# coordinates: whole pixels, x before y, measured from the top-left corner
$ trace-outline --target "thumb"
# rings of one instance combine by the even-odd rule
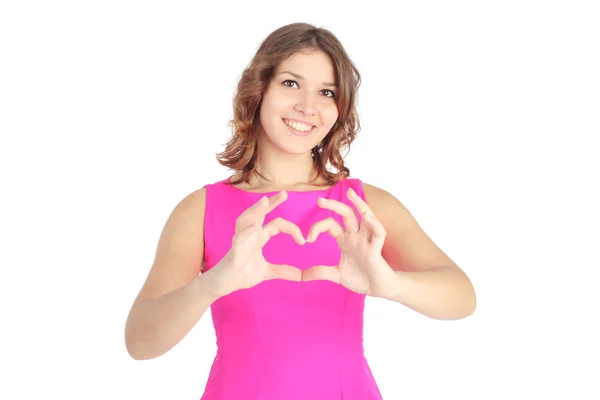
[[[340,284],[340,272],[338,266],[331,266],[319,265],[310,267],[302,271],[302,281],[327,280],[336,283]]]
[[[280,264],[276,264],[268,263],[268,268],[267,275],[264,280],[278,279],[282,279],[291,281],[302,282],[302,270],[299,269],[290,265]]]

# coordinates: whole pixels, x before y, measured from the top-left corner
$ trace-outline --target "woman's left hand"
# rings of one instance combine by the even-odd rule
[[[360,225],[354,210],[347,205],[336,200],[319,198],[318,203],[320,207],[328,209],[342,216],[344,220],[346,230],[332,217],[316,222],[311,228],[307,237],[307,242],[314,242],[321,233],[328,232],[336,241],[341,251],[341,258],[338,266],[328,266],[320,265],[307,268],[303,272],[303,281],[320,280],[329,280],[339,284],[357,293],[377,297],[384,297],[389,294],[395,281],[395,273],[381,255],[386,233],[385,228],[375,216],[365,201],[350,188],[347,195],[361,215]]]

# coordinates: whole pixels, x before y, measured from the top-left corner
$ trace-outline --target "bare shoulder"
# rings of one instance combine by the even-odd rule
[[[200,188],[183,197],[174,207],[164,225],[157,244],[154,260],[144,284],[140,291],[138,298],[156,297],[169,292],[187,284],[199,274],[203,266],[204,252],[204,219],[206,199],[206,188]]]
[[[388,191],[374,185],[362,182],[362,185],[366,203],[373,212],[385,225],[406,228],[413,226],[418,225],[417,221],[407,208],[398,198]]]
[[[205,205],[206,201],[206,189],[205,187],[195,190],[184,197],[178,203],[174,208],[172,212],[171,216],[176,215],[179,213],[196,212],[204,214]]]
[[[190,235],[196,238],[203,237],[203,227],[206,201],[206,188],[201,188],[190,193],[183,198],[175,205],[164,225],[160,240],[165,239],[170,242],[174,237],[178,240],[190,240]],[[158,250],[163,250],[160,246]]]
[[[376,198],[383,197],[381,196],[391,195],[390,193],[383,189],[371,184],[364,182],[362,182],[363,192],[364,190],[365,196],[365,197]]]
[[[391,267],[396,270],[407,271],[419,271],[430,270],[446,266],[452,266],[457,267],[453,260],[441,249],[437,245],[422,228],[417,220],[401,201],[389,192],[373,185],[363,183],[363,187],[366,203],[387,232],[382,254]]]
[[[409,212],[401,201],[388,191],[374,185],[362,182],[363,191],[364,193],[366,202],[374,213],[390,211],[391,212]]]

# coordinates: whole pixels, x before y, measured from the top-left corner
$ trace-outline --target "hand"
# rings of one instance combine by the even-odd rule
[[[304,245],[305,240],[298,226],[281,218],[276,218],[263,227],[264,220],[266,215],[287,199],[287,194],[284,190],[276,195],[269,198],[263,196],[260,201],[249,207],[237,218],[235,226],[235,233],[232,240],[232,247],[219,263],[208,272],[213,274],[213,287],[218,298],[238,290],[252,287],[266,280],[275,279],[281,279],[302,282],[302,270],[289,265],[278,265],[267,262],[263,256],[262,249],[271,237],[282,232],[291,235],[297,244]]]
[[[321,233],[328,232],[336,241],[341,251],[341,258],[338,266],[313,266],[303,271],[303,281],[320,280],[329,280],[339,284],[357,293],[378,297],[384,297],[395,277],[394,272],[383,258],[381,253],[387,232],[368,206],[353,190],[349,189],[347,196],[356,207],[362,217],[360,224],[354,210],[347,205],[336,200],[319,198],[318,202],[319,206],[335,212],[343,217],[346,230],[331,217],[317,222],[311,227],[307,237],[307,242],[314,242]]]

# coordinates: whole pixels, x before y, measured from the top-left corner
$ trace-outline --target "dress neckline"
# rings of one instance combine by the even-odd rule
[[[297,194],[316,194],[314,193],[320,194],[320,193],[324,194],[329,192],[337,187],[348,178],[344,178],[333,185],[327,188],[321,189],[317,189],[305,191],[289,190],[285,190],[288,194],[292,193]],[[235,190],[241,192],[252,195],[275,195],[281,191],[257,192],[250,191],[243,189],[239,188],[235,186],[230,183],[232,177],[230,176],[224,180],[227,186],[229,186]]]

